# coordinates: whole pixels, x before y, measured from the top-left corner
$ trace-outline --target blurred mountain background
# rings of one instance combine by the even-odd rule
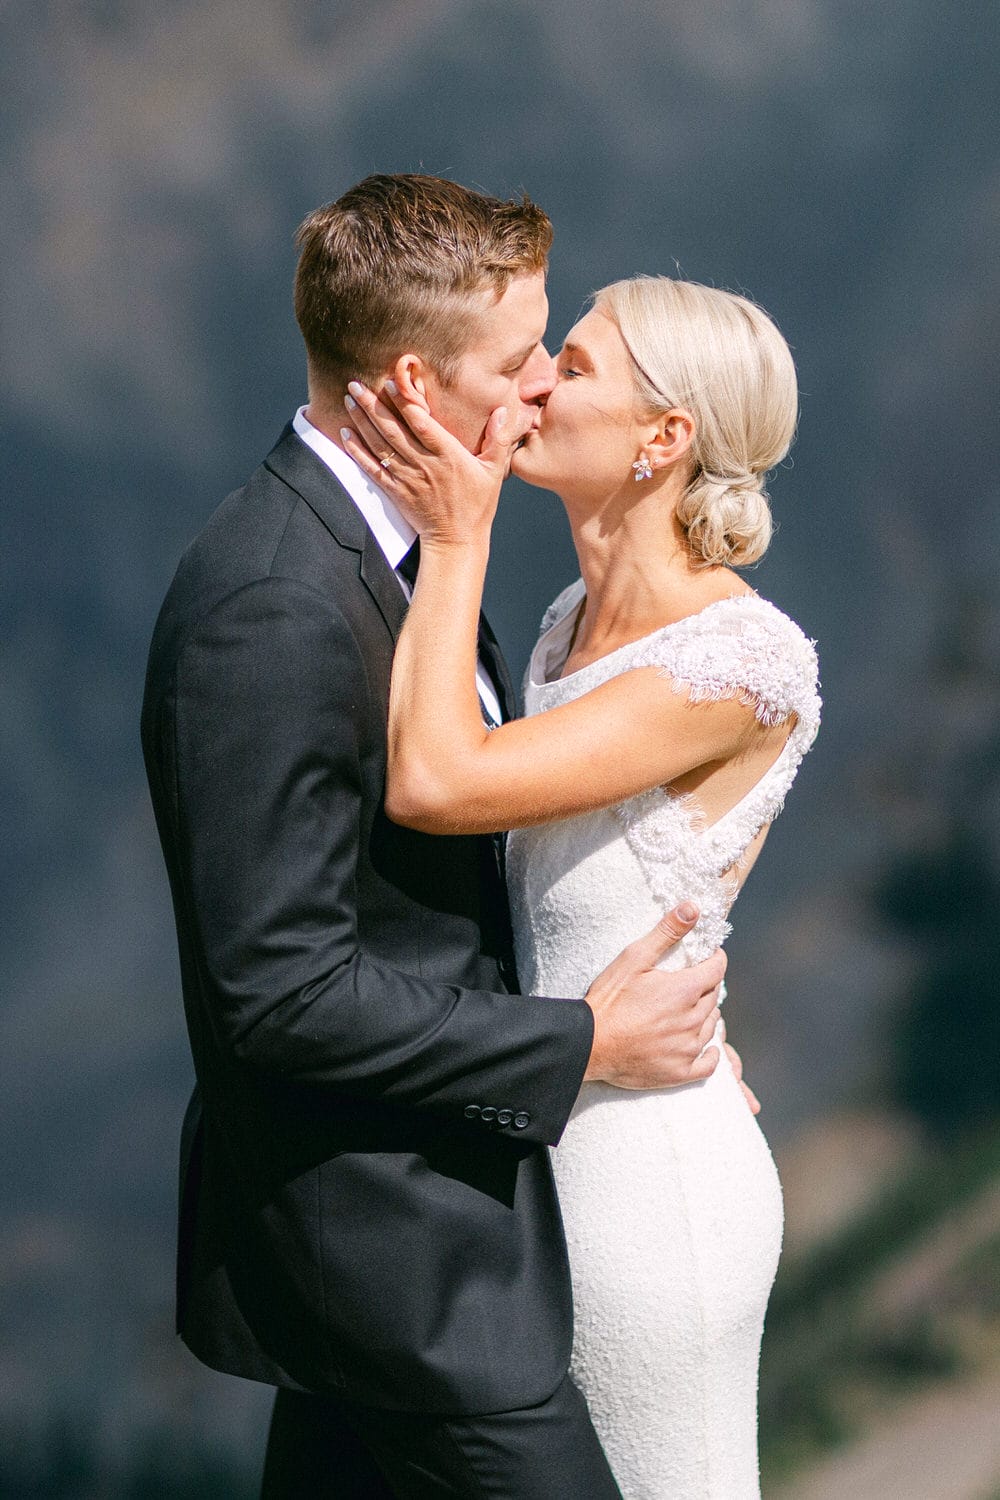
[[[0,1489],[11,1498],[252,1495],[270,1393],[202,1370],[171,1337],[175,1154],[190,1075],[169,906],[138,750],[138,709],[151,624],[180,552],[227,490],[245,479],[304,396],[304,370],[290,305],[294,229],[305,213],[371,171],[427,170],[503,195],[525,189],[552,214],[557,236],[550,277],[554,347],[594,287],[635,271],[675,273],[750,294],[772,313],[795,349],[802,392],[800,438],[771,485],[779,534],[751,580],[820,642],[825,726],[735,914],[727,1019],[758,1092],[788,1192],[788,1247],[769,1320],[761,1387],[765,1469],[784,1498],[990,1500],[1000,1493],[997,1096],[1000,854],[1000,519],[996,432],[1000,206],[996,6],[843,0],[623,0],[422,0],[214,0],[8,0],[0,9],[2,246],[3,643],[0,1096],[5,1163],[0,1239]],[[498,522],[488,607],[518,672],[545,605],[575,573],[567,533],[554,497],[510,483]]]

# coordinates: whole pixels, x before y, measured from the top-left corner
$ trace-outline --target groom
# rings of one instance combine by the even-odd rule
[[[554,382],[543,341],[549,221],[531,202],[501,202],[431,177],[371,177],[303,223],[295,305],[308,356],[309,400],[249,482],[222,504],[183,558],[155,626],[143,710],[143,747],[176,916],[186,1014],[198,1083],[183,1129],[177,1324],[190,1349],[214,1368],[279,1386],[265,1472],[265,1497],[505,1496],[513,1500],[601,1500],[619,1495],[581,1398],[566,1374],[571,1342],[571,1288],[546,1147],[558,1140],[584,1077],[647,1087],[682,1084],[711,1072],[717,1053],[698,1056],[713,1030],[723,957],[670,974],[653,966],[692,923],[675,912],[598,976],[585,1000],[517,996],[499,839],[427,836],[391,824],[383,812],[387,705],[393,646],[407,609],[411,528],[338,445],[348,379],[381,383],[405,356],[437,418],[475,452],[491,410],[504,404],[525,433]],[[507,669],[484,621],[479,668],[483,710],[497,720],[515,711]]]

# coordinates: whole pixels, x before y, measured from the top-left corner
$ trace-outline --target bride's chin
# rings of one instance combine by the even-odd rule
[[[529,483],[538,483],[542,475],[542,467],[536,458],[531,454],[531,445],[530,440],[515,449],[511,459],[510,472],[517,477]]]
[[[510,473],[518,477],[526,480],[530,478],[532,468],[530,458],[525,453],[525,447],[522,445],[515,448],[511,458],[510,467]]]
[[[562,476],[552,473],[551,459],[547,465],[544,448],[539,445],[537,435],[532,433],[513,451],[509,473],[535,487],[561,495]]]

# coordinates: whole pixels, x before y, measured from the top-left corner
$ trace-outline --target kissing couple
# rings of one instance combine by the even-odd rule
[[[745,298],[665,277],[638,277],[603,288],[553,360],[544,347],[550,221],[530,200],[503,202],[427,175],[371,176],[301,225],[294,306],[308,356],[309,398],[250,481],[224,501],[183,557],[154,628],[143,709],[143,747],[176,918],[186,1014],[197,1080],[182,1137],[177,1326],[190,1349],[211,1367],[278,1386],[263,1479],[264,1499],[748,1500],[759,1495],[755,1383],[764,1311],[779,1255],[782,1215],[778,1177],[718,1013],[729,911],[818,727],[816,655],[800,629],[734,572],[761,557],[771,533],[764,478],[790,446],[798,408],[793,360],[772,321]],[[525,678],[523,717],[480,603],[494,513],[507,469],[563,500],[581,570],[548,611]]]

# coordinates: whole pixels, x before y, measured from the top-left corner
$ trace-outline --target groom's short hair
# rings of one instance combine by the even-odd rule
[[[526,197],[505,201],[469,190],[453,182],[429,175],[370,175],[335,201],[310,213],[299,228],[296,240],[300,253],[295,285],[295,314],[307,348],[311,373],[325,385],[341,387],[353,377],[373,381],[399,354],[411,350],[424,357],[446,385],[453,378],[458,359],[473,337],[479,309],[472,294],[492,290],[499,298],[513,276],[545,269],[553,231],[547,215]]]

